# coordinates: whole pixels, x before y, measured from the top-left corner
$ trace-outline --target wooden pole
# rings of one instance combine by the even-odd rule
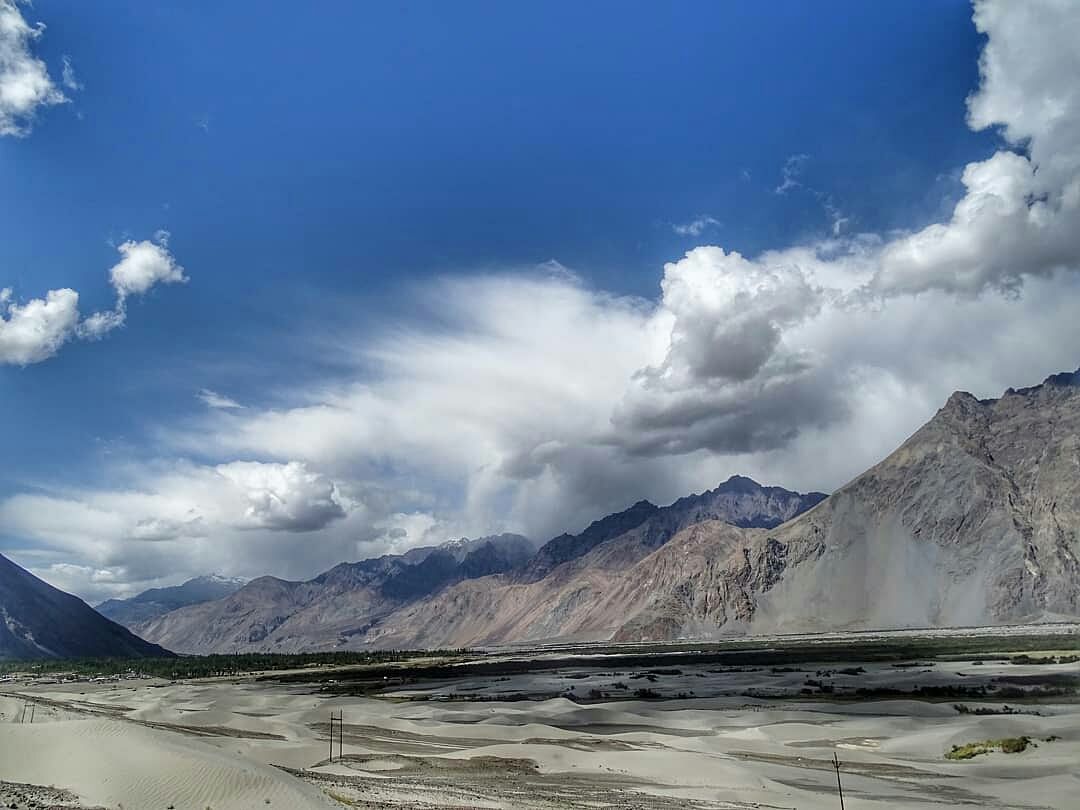
[[[339,722],[338,726],[339,732],[339,759],[343,758],[343,710],[339,712]]]
[[[330,724],[330,728],[329,739],[330,741],[329,762],[333,762],[333,737],[334,719],[334,715],[331,711]]]
[[[840,773],[840,763],[835,752],[834,753],[834,767],[836,771],[838,790],[840,801],[841,810],[844,810],[844,801]]]

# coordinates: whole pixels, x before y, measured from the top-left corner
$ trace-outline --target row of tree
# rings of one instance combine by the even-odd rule
[[[355,666],[381,664],[424,657],[440,657],[460,654],[464,651],[432,650],[378,650],[370,651],[297,653],[293,654],[267,653],[218,654],[201,656],[181,656],[165,658],[106,658],[44,659],[28,661],[0,661],[0,675],[25,673],[42,676],[67,674],[85,677],[99,677],[141,675],[170,679],[183,679],[235,675],[254,672],[335,666]]]

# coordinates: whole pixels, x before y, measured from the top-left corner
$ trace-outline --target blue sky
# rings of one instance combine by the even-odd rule
[[[1023,43],[1031,24],[988,5],[978,26],[967,3],[829,2],[629,4],[321,3],[315,11],[277,3],[0,2],[0,9],[46,29],[2,44],[40,62],[63,99],[9,112],[21,131],[0,136],[0,285],[18,307],[58,289],[77,290],[80,316],[122,311],[123,322],[93,340],[72,336],[46,358],[0,363],[0,551],[90,599],[193,573],[311,575],[332,562],[457,535],[510,527],[541,539],[644,497],[665,501],[743,471],[783,485],[832,489],[896,444],[956,387],[988,394],[1076,363],[1057,324],[1033,335],[1031,309],[1072,296],[1069,244],[1045,259],[967,273],[968,248],[923,267],[922,252],[893,242],[950,217],[974,187],[962,181],[964,166],[1001,154],[1029,156],[1029,139],[1062,147],[1054,122],[1008,119],[994,104],[1010,90],[1004,77],[983,88],[987,122],[971,126],[966,99],[980,90],[979,54],[987,42]],[[967,339],[916,322],[928,312],[981,329],[1004,320],[1026,337],[992,363]],[[129,240],[173,268],[126,294],[109,278]],[[866,288],[890,304],[823,318],[835,301],[808,290]],[[215,481],[237,487],[236,503],[205,503]],[[808,461],[838,439],[852,446],[839,460]],[[773,250],[784,272],[754,276]],[[834,336],[862,331],[881,337],[844,345]],[[688,250],[709,245],[726,250],[681,261]],[[1069,71],[1055,62],[1030,82]],[[1014,277],[1033,279],[1018,297]]]

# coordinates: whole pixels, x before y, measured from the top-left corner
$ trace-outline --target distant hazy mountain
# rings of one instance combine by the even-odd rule
[[[776,487],[763,487],[746,478],[734,477],[713,490],[684,498],[663,509],[645,501],[595,522],[579,535],[558,536],[535,553],[528,539],[515,535],[452,541],[437,547],[413,550],[403,557],[391,556],[338,566],[306,583],[294,583],[268,578],[258,579],[224,600],[178,611],[134,626],[141,634],[184,652],[357,648],[376,642],[390,616],[450,589],[455,593],[472,591],[453,588],[460,583],[476,582],[492,588],[503,581],[534,582],[569,562],[587,559],[599,569],[628,566],[658,548],[685,526],[707,519],[729,520],[740,525],[773,526],[821,501],[823,494],[803,495]],[[602,559],[587,556],[590,551],[615,539]]]
[[[236,578],[228,578],[216,575],[210,575],[191,579],[177,586],[150,589],[128,599],[111,599],[97,605],[95,609],[104,616],[130,628],[178,608],[222,598],[234,592],[245,584],[247,580]]]
[[[1080,618],[1080,374],[1055,375],[1034,388],[1007,391],[999,400],[981,400],[959,392],[926,424],[889,457],[804,514],[773,529],[743,529],[713,518],[685,526],[658,548],[652,538],[658,513],[624,534],[606,539],[581,557],[558,564],[540,579],[493,577],[465,582],[385,616],[364,640],[374,646],[456,646],[554,639],[655,640],[737,633],[973,625]]]
[[[182,652],[289,650],[350,648],[377,619],[414,600],[426,597],[459,581],[517,569],[531,557],[535,546],[519,535],[505,534],[471,540],[459,539],[440,546],[414,549],[402,555],[388,555],[355,563],[343,563],[307,582],[293,582],[270,577],[259,577],[222,599],[184,607],[135,625],[141,634],[158,640],[171,639]]]
[[[142,640],[123,627],[103,617],[75,596],[65,593],[44,582],[0,555],[0,659],[12,659],[70,657],[142,657],[171,655],[165,649]]]

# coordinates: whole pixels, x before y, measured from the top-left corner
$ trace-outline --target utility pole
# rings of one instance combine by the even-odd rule
[[[339,712],[338,720],[339,740],[339,759],[343,758],[343,710]]]
[[[335,721],[337,721],[338,735],[339,760],[343,755],[343,711],[340,711],[336,714],[331,710],[329,741],[329,762],[333,762],[334,734]]]
[[[331,712],[330,723],[329,742],[330,740],[329,762],[333,762],[333,736],[334,722],[335,718],[333,712]]]
[[[838,790],[841,810],[844,810],[844,803],[842,787],[840,776],[840,763],[835,752],[834,753],[834,767],[836,771]]]

